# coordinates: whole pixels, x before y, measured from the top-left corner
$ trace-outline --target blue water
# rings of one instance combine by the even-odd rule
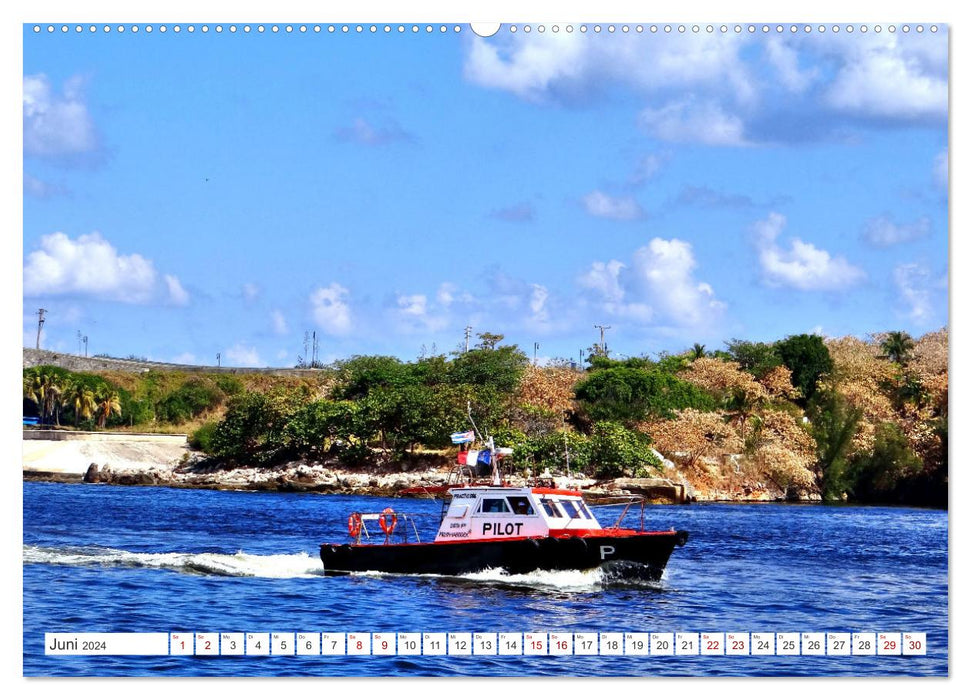
[[[389,504],[388,499],[326,495],[230,492],[93,485],[24,483],[24,671],[25,675],[170,676],[331,675],[594,675],[829,676],[946,675],[948,671],[948,513],[904,508],[763,505],[656,506],[648,511],[648,529],[689,529],[692,539],[675,553],[659,585],[605,584],[596,574],[575,572],[508,576],[499,571],[461,578],[390,576],[323,576],[316,549],[321,541],[346,541],[346,515],[352,511],[376,511]],[[75,657],[43,655],[44,632],[329,632],[565,631],[582,632],[914,631],[927,633],[927,657],[352,657]],[[432,527],[440,508],[434,501],[394,500],[396,510],[424,516]]]

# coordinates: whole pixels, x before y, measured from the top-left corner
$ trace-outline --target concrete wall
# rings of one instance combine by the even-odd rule
[[[187,434],[125,433],[50,430],[38,429],[40,430],[23,429],[23,440],[66,441],[138,443],[185,445],[187,438]]]
[[[88,357],[37,349],[23,348],[23,367],[27,368],[45,365],[52,365],[72,371],[86,372],[109,371],[124,371],[136,373],[151,371],[170,371],[238,374],[261,374],[277,376],[314,376],[320,373],[319,369],[273,368],[249,368],[202,366],[96,357]]]

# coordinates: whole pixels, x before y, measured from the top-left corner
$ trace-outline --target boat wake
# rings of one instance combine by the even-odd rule
[[[233,554],[209,553],[146,553],[99,547],[48,547],[23,545],[23,563],[66,566],[140,568],[168,570],[189,574],[234,577],[277,578],[308,578],[325,576],[319,559],[306,553],[273,555],[254,555],[240,551]],[[393,574],[375,571],[358,572],[350,575],[375,578],[398,577],[437,579],[464,585],[485,585],[503,588],[557,592],[594,592],[609,588],[638,586],[657,589],[662,587],[659,582],[647,582],[626,574],[604,569],[555,571],[539,570],[524,574],[510,574],[499,567],[459,576],[446,576],[435,574]]]
[[[204,553],[143,553],[102,547],[44,547],[24,545],[23,550],[23,564],[47,564],[67,566],[143,568],[172,570],[184,573],[233,577],[280,578],[308,578],[324,575],[320,559],[305,553],[277,555],[254,555],[240,551],[234,554]]]
[[[511,574],[500,568],[490,568],[478,572],[454,576],[448,576],[437,574],[392,574],[376,571],[354,572],[351,576],[383,578],[388,577],[404,577],[442,580],[460,585],[475,586],[487,585],[502,588],[572,593],[595,592],[611,588],[626,588],[633,587],[660,590],[664,588],[661,581],[647,581],[637,577],[620,575],[616,572],[601,569],[585,570],[538,570],[523,574]]]

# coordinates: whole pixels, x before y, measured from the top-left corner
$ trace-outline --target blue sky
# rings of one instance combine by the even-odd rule
[[[499,333],[543,357],[574,357],[598,338],[593,324],[609,324],[608,345],[621,355],[679,351],[698,341],[714,349],[730,338],[766,340],[803,332],[844,335],[903,329],[915,335],[947,324],[947,32],[813,32],[671,33],[621,33],[508,31],[484,40],[468,32],[391,33],[232,33],[224,32],[74,33],[24,31],[24,345],[34,346],[37,307],[48,309],[43,347],[77,353],[77,331],[89,337],[89,353],[206,363],[289,366],[303,353],[304,332],[317,331],[322,360],[378,352],[413,358],[422,350],[452,351],[462,340],[464,327]]]

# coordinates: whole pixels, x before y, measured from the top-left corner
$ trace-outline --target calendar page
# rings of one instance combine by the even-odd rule
[[[647,5],[593,20],[516,12],[492,22],[443,21],[407,5],[353,22],[316,7],[299,17],[266,4],[257,11],[122,22],[129,13],[41,12],[22,23],[23,203],[23,675],[30,677],[905,677],[948,677],[949,666],[949,23],[921,6],[868,22],[800,21],[795,7],[757,18],[724,5],[708,19],[655,17]]]

